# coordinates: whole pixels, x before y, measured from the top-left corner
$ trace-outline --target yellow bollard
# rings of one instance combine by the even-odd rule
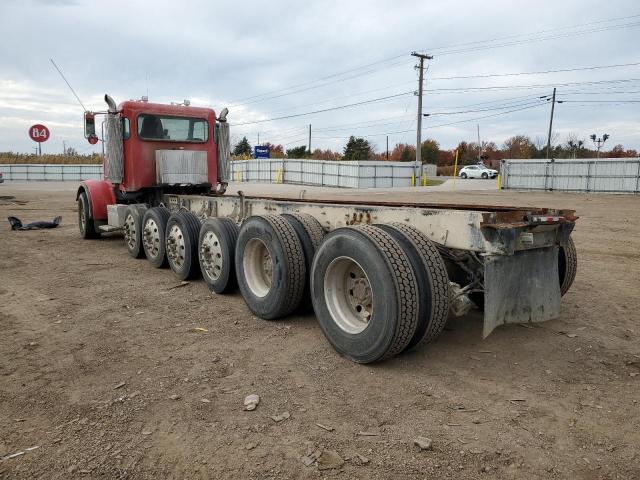
[[[424,174],[422,176],[422,186],[425,187],[427,186],[427,176],[428,175]]]
[[[497,189],[500,190],[501,190],[501,176],[499,173],[496,178],[497,182]]]
[[[416,184],[416,179],[415,174],[412,174],[411,180],[411,184],[412,188],[415,188]]]
[[[237,171],[236,174],[236,179],[237,183],[240,183],[241,181],[241,175],[240,171]]]

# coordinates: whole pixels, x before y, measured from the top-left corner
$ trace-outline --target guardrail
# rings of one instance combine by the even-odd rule
[[[231,161],[231,179],[236,182],[290,183],[303,185],[351,188],[374,188],[409,187],[426,183],[426,178],[436,177],[436,165],[417,165],[413,162],[359,161],[340,161],[297,159],[254,159],[254,160]]]
[[[6,181],[78,181],[103,178],[103,166],[98,164],[0,164],[0,171]]]
[[[640,158],[605,158],[601,159],[583,159],[517,160],[501,160],[501,189],[539,190],[581,192],[622,193],[640,193]]]

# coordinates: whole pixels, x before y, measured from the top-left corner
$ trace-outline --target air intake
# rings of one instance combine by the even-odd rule
[[[208,184],[207,151],[169,150],[156,150],[156,179],[158,184],[171,185],[197,185]]]

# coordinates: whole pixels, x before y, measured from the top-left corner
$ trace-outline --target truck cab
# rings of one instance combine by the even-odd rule
[[[124,101],[117,105],[109,95],[104,96],[109,110],[102,112],[85,112],[85,138],[94,145],[102,139],[104,147],[104,180],[88,180],[81,183],[77,193],[78,204],[84,203],[85,224],[97,234],[99,227],[106,224],[108,219],[107,205],[124,205],[137,203],[152,206],[159,204],[163,195],[171,193],[210,195],[223,194],[226,188],[229,157],[227,153],[221,164],[219,152],[221,135],[226,147],[224,151],[228,153],[228,129],[225,109],[219,119],[213,109],[201,107],[192,107],[188,101],[178,104],[151,103],[146,99]],[[101,129],[103,138],[98,138],[96,130],[96,119],[97,115],[106,115]]]

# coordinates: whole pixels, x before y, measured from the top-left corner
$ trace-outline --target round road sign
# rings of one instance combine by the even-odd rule
[[[29,128],[29,135],[32,140],[36,142],[44,142],[48,140],[50,135],[49,129],[45,126],[41,124],[35,124]]]

